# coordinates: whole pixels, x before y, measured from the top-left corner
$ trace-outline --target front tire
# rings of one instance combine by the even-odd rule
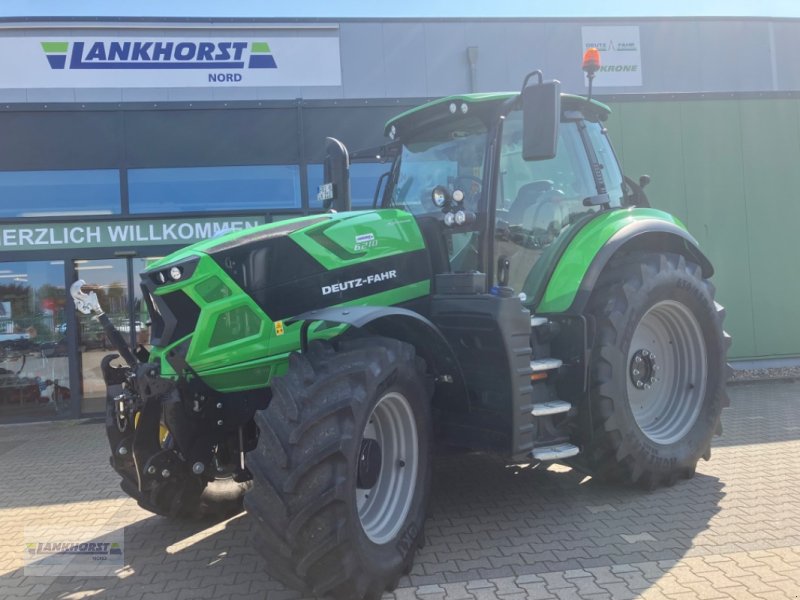
[[[725,310],[714,301],[714,288],[708,280],[703,279],[699,265],[678,254],[635,253],[612,263],[600,279],[588,307],[596,322],[596,337],[591,359],[591,404],[593,433],[587,454],[591,471],[601,479],[637,484],[647,489],[674,484],[677,479],[693,477],[699,458],[709,459],[712,435],[721,432],[720,417],[722,409],[729,404],[725,387],[727,371],[725,359],[730,340],[721,327]]]
[[[254,481],[254,489],[245,496],[245,508],[254,518],[254,545],[266,558],[265,570],[289,586],[319,595],[329,595],[340,599],[379,598],[384,590],[393,588],[402,574],[409,570],[416,549],[421,542],[430,482],[430,391],[426,383],[424,365],[409,344],[387,338],[365,337],[336,343],[312,342],[307,353],[291,355],[287,374],[274,380],[272,404],[254,417],[261,432],[258,448],[246,456]]]

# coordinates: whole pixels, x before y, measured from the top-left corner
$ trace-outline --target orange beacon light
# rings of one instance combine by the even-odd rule
[[[590,47],[585,52],[583,56],[583,61],[582,68],[591,78],[595,72],[599,70],[601,62],[600,59],[600,51],[595,47]]]
[[[586,72],[588,80],[588,99],[591,99],[592,93],[592,83],[596,73],[600,68],[601,61],[600,60],[600,51],[595,47],[590,47],[584,53],[583,58],[582,69]]]

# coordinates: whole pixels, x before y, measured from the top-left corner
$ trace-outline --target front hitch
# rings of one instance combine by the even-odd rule
[[[108,339],[130,367],[135,367],[139,362],[121,334],[116,328],[104,312],[94,291],[87,293],[83,292],[82,288],[85,284],[85,280],[79,279],[72,284],[70,288],[70,293],[73,299],[76,309],[83,314],[89,314],[94,313],[94,318],[99,321]]]
[[[86,293],[82,289],[86,282],[78,279],[69,289],[77,310],[84,314],[91,314],[102,326],[105,334],[119,354],[108,355],[101,361],[101,369],[107,388],[107,410],[106,429],[112,453],[111,464],[114,469],[141,493],[168,480],[191,476],[190,471],[171,448],[162,448],[161,432],[162,414],[162,404],[178,394],[175,382],[160,376],[160,364],[140,361],[103,310],[95,292]],[[128,367],[115,367],[110,363],[121,355]]]

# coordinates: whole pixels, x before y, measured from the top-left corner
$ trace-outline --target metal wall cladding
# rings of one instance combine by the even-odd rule
[[[579,67],[582,50],[582,26],[639,26],[642,64],[642,85],[634,87],[605,87],[601,72],[596,81],[597,93],[721,92],[800,90],[800,77],[794,57],[794,43],[800,36],[800,20],[760,19],[616,19],[416,20],[357,20],[327,23],[339,31],[342,82],[341,86],[269,87],[239,88],[233,86],[188,88],[72,89],[0,89],[0,102],[135,102],[308,99],[423,98],[473,91],[517,90],[526,72],[538,67],[548,76],[562,81],[564,91],[579,93],[585,91],[585,80]],[[224,25],[207,23],[213,33],[269,37],[269,28],[227,30]],[[476,70],[472,73],[467,55],[467,47],[477,47]],[[153,23],[153,29],[142,29],[142,35],[164,36],[169,33]],[[0,26],[0,36],[20,36],[20,30]],[[302,21],[294,23],[300,36],[309,34]],[[32,28],[23,30],[26,35],[39,35],[48,30]],[[113,36],[118,31],[110,27],[97,32]],[[64,30],[80,34],[79,27]]]
[[[635,179],[644,172],[653,177],[647,192],[653,206],[669,211],[685,222],[717,269],[713,279],[719,302],[727,307],[726,329],[734,336],[731,358],[794,356],[800,354],[800,323],[797,299],[800,295],[800,264],[797,259],[796,223],[800,222],[800,190],[795,175],[800,159],[800,99],[762,99],[653,101],[636,103],[618,102],[607,126],[626,173]]]

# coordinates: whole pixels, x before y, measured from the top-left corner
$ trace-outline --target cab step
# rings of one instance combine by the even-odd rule
[[[546,461],[558,460],[576,456],[580,451],[578,447],[569,443],[563,443],[550,446],[544,446],[536,448],[532,451],[532,457],[537,460]]]
[[[533,373],[557,369],[562,366],[563,362],[562,360],[555,358],[542,358],[530,362],[530,367]]]
[[[537,403],[533,405],[532,415],[535,417],[539,417],[563,413],[567,412],[571,409],[572,405],[568,402],[560,400],[553,400],[543,403]]]

